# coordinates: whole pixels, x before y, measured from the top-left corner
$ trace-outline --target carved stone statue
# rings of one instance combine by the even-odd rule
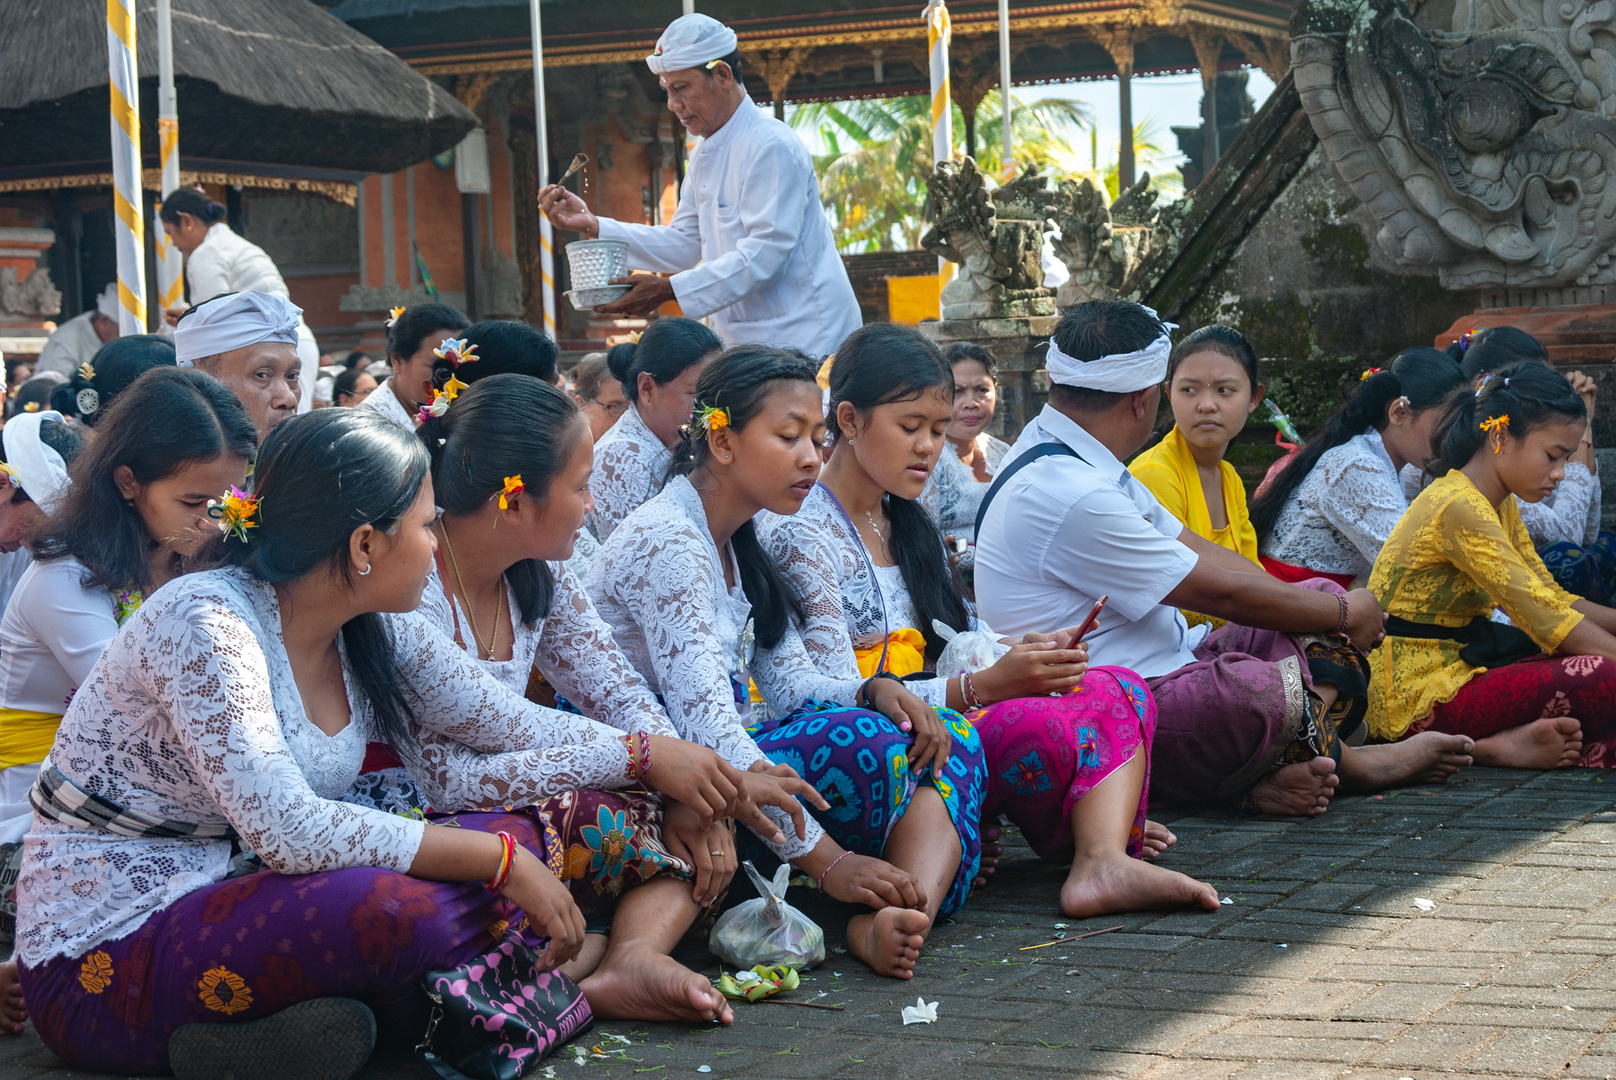
[[[1095,186],[1090,179],[1062,181],[1049,215],[1061,234],[1052,244],[1055,253],[1068,268],[1069,277],[1055,295],[1056,306],[1062,309],[1087,301],[1112,299],[1119,295],[1130,272],[1149,254],[1157,211],[1154,192],[1149,190],[1150,177],[1147,172],[1135,185],[1123,191],[1114,205],[1104,185]]]
[[[20,318],[34,319],[58,314],[61,310],[62,294],[55,287],[48,268],[36,267],[20,282],[14,267],[0,267],[0,318]]]
[[[1609,0],[1569,0],[1527,4],[1512,0],[1459,0],[1450,7],[1431,3],[1412,12],[1402,0],[1303,0],[1293,17],[1292,54],[1296,87],[1325,153],[1380,224],[1377,243],[1399,265],[1438,267],[1443,285],[1455,289],[1501,286],[1531,289],[1616,282],[1610,261],[1616,237],[1616,111],[1616,9]],[[1441,26],[1437,12],[1451,9],[1451,21]]]
[[[921,239],[922,247],[960,265],[960,273],[942,289],[942,319],[950,320],[1035,317],[1054,315],[1053,291],[1043,287],[1042,250],[1045,222],[1056,194],[1049,191],[1046,177],[1033,170],[991,192],[973,159],[966,157],[959,161],[942,161],[927,182],[934,209],[934,224]]]

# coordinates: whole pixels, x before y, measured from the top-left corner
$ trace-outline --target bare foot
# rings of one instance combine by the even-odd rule
[[[1465,766],[1472,764],[1473,740],[1466,736],[1426,731],[1395,743],[1358,747],[1343,746],[1340,771],[1342,793],[1370,793],[1398,786],[1420,783],[1441,783]]]
[[[1312,816],[1324,813],[1339,781],[1332,758],[1320,756],[1308,761],[1285,766],[1260,780],[1251,792],[1258,812],[1280,816]]]
[[[28,1019],[28,1013],[23,1000],[16,960],[0,963],[0,1031],[10,1035],[19,1035],[23,1033],[25,1024]]]
[[[667,956],[643,947],[627,946],[613,953],[600,969],[580,984],[595,1016],[602,1019],[659,1020],[682,1020],[731,1024],[733,1012],[724,996],[706,979]]]
[[[879,974],[902,979],[910,979],[932,922],[924,911],[889,906],[870,914],[856,916],[849,922],[847,930],[850,951]]]
[[[1070,918],[1086,918],[1110,913],[1194,906],[1211,911],[1219,910],[1218,892],[1211,886],[1179,873],[1131,859],[1121,852],[1107,852],[1097,855],[1081,856],[1075,859],[1061,891],[1060,902],[1063,913]]]
[[[1580,722],[1572,717],[1541,718],[1531,723],[1508,729],[1475,742],[1473,755],[1476,763],[1488,766],[1533,769],[1550,769],[1567,767],[1575,763],[1581,753],[1583,740]]]
[[[979,871],[973,882],[973,887],[980,887],[995,873],[1004,848],[1000,840],[1002,833],[999,824],[983,825]]]
[[[1149,860],[1156,859],[1168,848],[1176,844],[1178,838],[1165,825],[1147,819],[1144,826],[1142,858]]]
[[[598,969],[606,953],[609,940],[606,935],[595,933],[585,934],[584,942],[577,956],[563,965],[559,970],[574,981],[580,983]]]

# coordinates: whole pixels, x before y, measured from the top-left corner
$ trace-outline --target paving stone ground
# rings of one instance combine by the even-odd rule
[[[1289,821],[1199,815],[1171,821],[1180,841],[1163,863],[1211,881],[1234,902],[1214,914],[1152,914],[1070,923],[1068,935],[1120,924],[1119,932],[1028,950],[1057,936],[1059,869],[1039,862],[1012,834],[1008,863],[958,918],[937,930],[915,978],[906,984],[878,978],[837,950],[792,998],[844,1005],[839,1012],[771,1005],[740,1006],[728,1030],[669,1024],[605,1024],[584,1041],[623,1050],[580,1067],[565,1053],[552,1060],[558,1078],[650,1074],[754,1080],[797,1078],[1112,1077],[1201,1080],[1394,1080],[1442,1076],[1616,1078],[1616,775],[1579,771],[1539,774],[1472,768],[1444,787],[1412,789],[1378,798],[1339,798],[1320,819]],[[0,1078],[65,1080],[73,1075],[31,1035],[0,1042]],[[402,1054],[374,1060],[362,1080],[423,1080],[430,1075]],[[821,920],[833,948],[847,913],[808,893],[802,906]],[[937,1024],[901,1026],[900,1009],[918,996],[939,1003]],[[717,974],[699,942],[688,942],[680,958]],[[604,1031],[630,1038],[632,1045],[605,1042]]]

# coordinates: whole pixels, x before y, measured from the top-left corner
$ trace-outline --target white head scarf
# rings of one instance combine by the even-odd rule
[[[659,75],[670,72],[703,67],[730,55],[737,50],[738,38],[734,31],[710,16],[698,12],[682,16],[670,23],[659,39],[653,54],[646,57],[646,63],[652,72]]]
[[[115,322],[119,320],[119,304],[117,288],[117,282],[108,284],[98,298],[96,304],[97,311],[104,317]]]
[[[40,436],[42,422],[48,419],[63,424],[64,418],[59,412],[46,410],[32,413],[23,412],[8,420],[0,434],[9,471],[17,484],[48,516],[57,512],[70,487],[66,463],[58,452],[43,442]]]
[[[1053,339],[1049,340],[1046,361],[1046,370],[1051,383],[1114,393],[1132,393],[1163,382],[1166,378],[1172,345],[1168,332],[1178,327],[1176,323],[1163,322],[1163,334],[1142,349],[1127,353],[1106,355],[1086,363],[1064,353]],[[1154,319],[1160,319],[1155,311],[1143,305],[1137,305]]]
[[[174,332],[177,364],[182,367],[194,366],[196,360],[268,341],[296,345],[301,309],[280,296],[255,290],[251,290],[218,297],[205,302],[181,320]]]

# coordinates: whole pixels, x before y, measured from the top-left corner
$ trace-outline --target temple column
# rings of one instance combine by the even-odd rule
[[[1134,60],[1135,28],[1127,26],[1096,28],[1095,32],[1100,44],[1110,53],[1117,68],[1119,81],[1119,118],[1121,130],[1119,144],[1119,191],[1132,186],[1135,181],[1135,167],[1133,137],[1134,128],[1132,111],[1131,88]]]
[[[1216,94],[1218,78],[1218,65],[1223,43],[1222,36],[1213,31],[1193,26],[1188,35],[1196,55],[1203,85],[1203,142],[1202,177],[1208,175],[1221,155]]]

